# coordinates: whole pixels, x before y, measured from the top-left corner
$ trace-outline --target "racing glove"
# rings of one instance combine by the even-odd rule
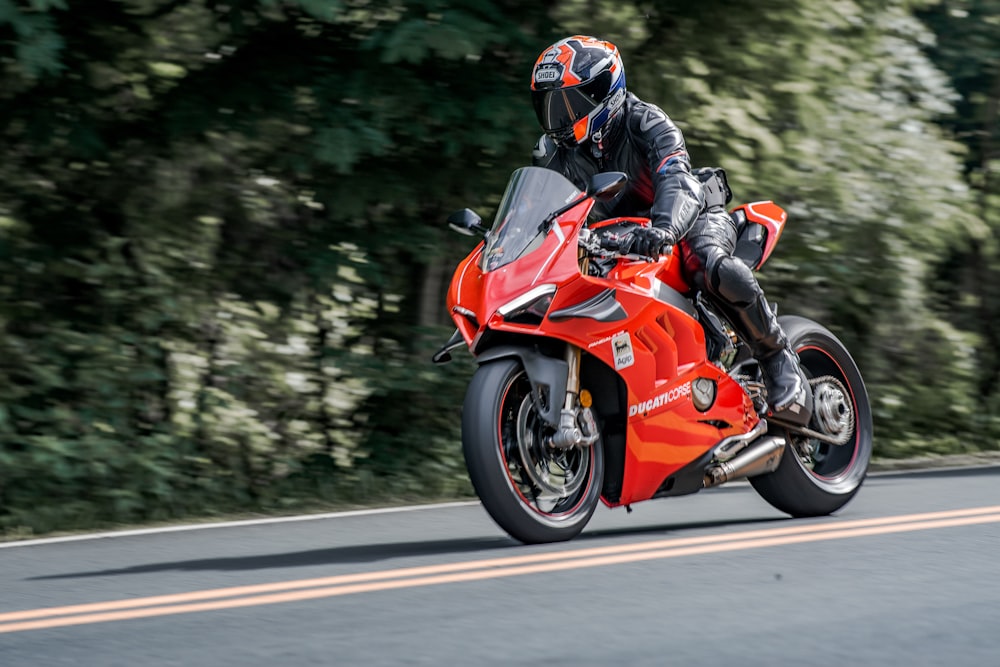
[[[620,242],[620,251],[624,254],[635,254],[645,257],[656,259],[662,254],[668,252],[674,243],[668,232],[656,227],[638,227],[629,232]]]

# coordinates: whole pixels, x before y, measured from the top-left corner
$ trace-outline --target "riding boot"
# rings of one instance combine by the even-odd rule
[[[750,346],[752,352],[762,368],[770,407],[773,413],[786,412],[787,416],[797,421],[808,421],[811,411],[811,392],[807,379],[799,366],[798,357],[789,346],[787,338],[763,294],[759,294],[748,306],[741,308],[729,303],[726,309],[732,323]]]

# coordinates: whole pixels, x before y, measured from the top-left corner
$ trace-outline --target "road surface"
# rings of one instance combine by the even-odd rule
[[[0,546],[0,664],[4,667],[210,665],[214,666],[381,665],[949,665],[1000,665],[1000,467],[869,477],[857,498],[834,517],[793,521],[769,507],[745,483],[637,505],[633,513],[600,508],[586,531],[570,543],[525,547],[504,536],[476,502],[401,511]]]

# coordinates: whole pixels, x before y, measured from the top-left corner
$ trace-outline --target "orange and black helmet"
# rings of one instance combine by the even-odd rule
[[[542,129],[559,144],[568,145],[581,144],[597,134],[621,108],[625,99],[625,78],[623,62],[616,46],[609,42],[586,36],[577,35],[560,40],[541,53],[533,68],[531,85],[533,105]]]

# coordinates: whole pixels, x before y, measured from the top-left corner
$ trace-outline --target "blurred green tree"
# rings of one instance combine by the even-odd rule
[[[543,47],[570,32],[600,33],[622,45],[632,89],[669,112],[684,129],[695,161],[726,166],[740,199],[774,198],[793,214],[780,257],[765,277],[770,298],[831,324],[860,358],[878,408],[879,452],[891,454],[959,446],[976,405],[973,343],[927,288],[937,261],[956,237],[983,238],[954,145],[933,121],[957,107],[955,118],[972,119],[978,80],[962,83],[958,57],[936,61],[957,81],[961,99],[921,50],[934,41],[909,2],[771,0],[753,5],[712,0],[686,6],[637,1],[567,0],[549,5],[517,0],[100,0],[82,6],[55,0],[0,0],[0,420],[0,528],[39,530],[239,508],[281,508],[319,497],[343,503],[468,492],[456,427],[469,360],[442,369],[429,366],[429,352],[450,327],[442,299],[453,265],[470,247],[440,224],[449,211],[469,205],[489,215],[511,170],[527,161],[538,133],[526,89],[531,63]],[[956,302],[983,286],[962,285]],[[981,18],[996,17],[995,8],[983,3]]]
[[[0,198],[3,385],[0,418],[0,523],[48,528],[101,518],[129,520],[223,506],[282,502],[282,478],[317,484],[355,489],[360,473],[355,459],[370,456],[370,474],[406,473],[387,492],[455,493],[465,488],[452,420],[462,389],[448,374],[421,372],[426,385],[414,383],[412,360],[426,358],[427,332],[443,322],[440,291],[455,249],[436,224],[450,208],[492,195],[505,179],[504,172],[473,182],[467,177],[473,167],[485,174],[528,141],[526,108],[512,100],[526,69],[532,32],[549,22],[543,11],[526,2],[231,2],[104,0],[79,9],[59,2],[4,3],[0,7],[0,34],[12,48],[4,55],[0,118],[5,147]],[[392,448],[417,433],[431,433],[417,446]],[[450,387],[443,405],[435,384]]]
[[[779,251],[760,278],[770,299],[780,302],[780,312],[800,312],[826,324],[847,343],[864,372],[876,411],[877,455],[959,450],[966,446],[975,409],[975,335],[958,327],[930,288],[938,258],[958,240],[981,232],[981,223],[971,214],[973,199],[962,176],[962,149],[935,122],[958,100],[946,75],[934,66],[923,50],[935,38],[912,12],[926,3],[900,2],[774,0],[751,4],[710,0],[689,6],[642,2],[602,5],[613,38],[626,45],[630,87],[645,99],[659,103],[682,127],[694,162],[725,167],[738,200],[774,199],[789,211],[790,219]],[[561,17],[571,29],[587,30],[590,2],[563,3]]]
[[[936,39],[926,47],[934,62],[947,73],[959,95],[954,111],[940,120],[968,149],[964,165],[967,180],[975,192],[975,214],[982,223],[973,233],[959,238],[939,266],[937,288],[942,300],[961,327],[977,333],[980,342],[976,350],[980,437],[994,439],[1000,424],[1000,334],[996,324],[1000,315],[1000,247],[997,242],[1000,225],[1000,198],[997,175],[1000,165],[1000,3],[993,0],[949,0],[926,8],[918,14],[934,32]]]

